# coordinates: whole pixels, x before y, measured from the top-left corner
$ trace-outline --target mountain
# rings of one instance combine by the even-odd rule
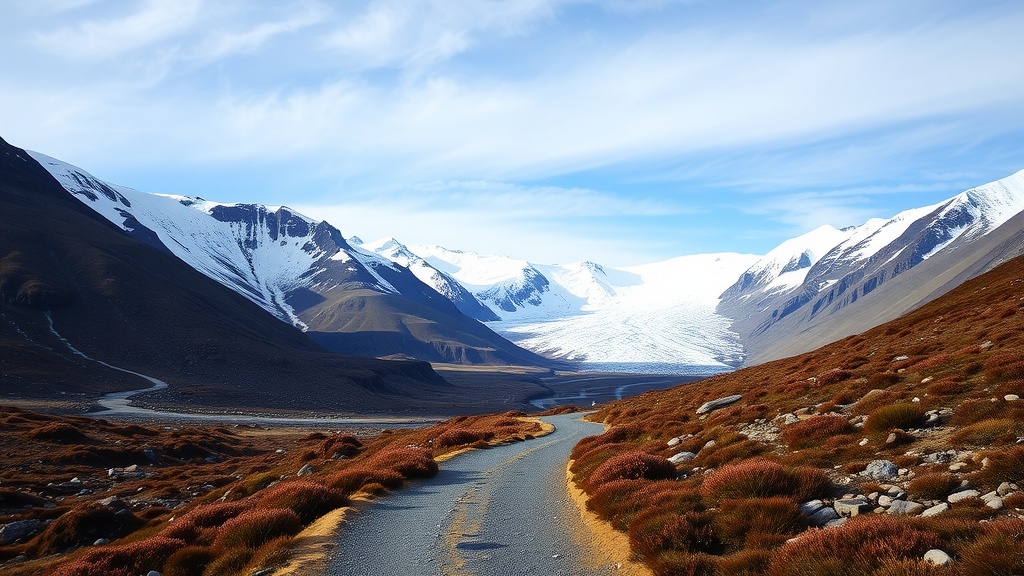
[[[647,265],[617,269],[586,261],[562,265],[544,265],[502,256],[487,255],[432,246],[402,247],[432,268],[456,280],[501,319],[488,325],[519,345],[546,356],[578,362],[583,369],[636,372],[707,374],[730,370],[745,358],[737,336],[729,330],[729,319],[714,313],[718,294],[758,257],[749,255],[721,254],[690,256]],[[378,253],[390,256],[391,241],[367,245],[380,247]]]
[[[132,237],[69,194],[31,155],[0,140],[0,378],[5,396],[61,398],[76,402],[110,391],[146,388],[151,384],[112,365],[168,381],[170,389],[160,392],[162,399],[180,405],[228,408],[310,408],[351,412],[384,412],[412,408],[440,410],[466,392],[454,390],[424,362],[376,360],[329,353],[299,330],[275,318],[248,299],[201,274],[168,251],[157,236],[134,224]],[[127,210],[135,206],[117,190],[98,188],[96,193]]]
[[[432,266],[392,237],[369,245],[364,244],[358,237],[348,239],[351,243],[386,257],[392,262],[409,269],[417,278],[453,303],[459,311],[471,318],[484,322],[500,319],[491,309],[482,303],[468,290],[452,277]]]
[[[334,226],[305,217],[288,208],[250,204],[224,204],[191,197],[149,194],[100,181],[79,168],[38,153],[31,153],[74,197],[135,238],[161,248],[207,276],[241,294],[285,322],[307,332],[310,337],[332,351],[355,355],[409,357],[436,362],[512,364],[542,364],[546,360],[517,347],[475,320],[463,314],[451,300],[423,282],[409,268],[347,242]],[[486,309],[477,311],[477,315],[486,317]],[[471,307],[472,299],[463,304]]]
[[[873,219],[860,226],[841,230],[825,227],[786,242],[755,263],[723,294],[717,312],[734,320],[733,329],[739,333],[752,363],[788,356],[868,329],[924,304],[966,281],[1024,252],[1024,170],[999,181],[975,188],[935,205],[905,211],[889,219]]]

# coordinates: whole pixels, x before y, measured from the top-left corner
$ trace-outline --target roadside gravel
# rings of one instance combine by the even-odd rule
[[[360,576],[393,575],[498,576],[532,575],[593,576],[614,574],[616,566],[597,561],[590,547],[589,534],[566,490],[565,470],[570,451],[581,437],[601,433],[604,426],[580,421],[578,413],[542,418],[557,427],[554,433],[535,440],[465,453],[446,461],[437,477],[420,482],[390,496],[375,501],[359,512],[347,515],[326,573],[331,576]]]

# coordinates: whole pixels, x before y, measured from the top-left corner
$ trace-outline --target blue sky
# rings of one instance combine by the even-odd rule
[[[9,142],[69,161],[106,180],[151,192],[195,195],[218,201],[286,204],[367,240],[383,236],[554,263],[588,259],[611,265],[635,264],[685,254],[726,251],[765,253],[781,241],[824,224],[844,226],[932,203],[1024,168],[1024,2],[963,0],[837,1],[508,0],[252,1],[243,0],[111,1],[73,0],[0,1],[0,135]]]

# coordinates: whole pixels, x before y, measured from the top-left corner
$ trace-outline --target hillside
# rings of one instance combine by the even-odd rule
[[[633,551],[659,574],[1020,574],[1024,569],[1024,400],[1024,258],[1016,258],[891,322],[807,353],[612,403],[590,417],[612,426],[606,433],[577,444],[572,471],[589,496],[588,507],[629,535]],[[953,558],[949,566],[941,569],[923,557],[934,548]],[[724,398],[719,408],[704,404]]]
[[[224,204],[193,197],[151,194],[103,182],[82,169],[33,151],[31,155],[62,184],[69,194],[135,238],[167,251],[204,275],[233,290],[288,324],[299,328],[324,347],[343,354],[380,357],[389,356],[461,364],[546,364],[545,359],[515,346],[463,312],[446,296],[425,284],[409,268],[348,243],[330,223],[312,220],[286,207],[255,204]]]
[[[0,368],[4,394],[11,398],[46,398],[81,404],[105,392],[149,387],[142,379],[105,367],[103,362],[166,380],[172,387],[160,393],[162,400],[178,406],[242,409],[307,409],[311,406],[338,412],[386,412],[413,409],[446,411],[468,394],[451,386],[422,362],[376,360],[330,354],[294,327],[279,321],[247,299],[204,276],[165,251],[133,239],[68,194],[39,164],[23,151],[0,140]]]
[[[826,226],[783,243],[748,269],[722,294],[717,312],[734,320],[733,329],[738,332],[752,364],[805,352],[821,345],[863,331],[893,319],[945,293],[962,283],[1024,252],[1024,171],[966,191],[935,205],[907,210],[888,219],[874,218],[861,225],[840,230]]]

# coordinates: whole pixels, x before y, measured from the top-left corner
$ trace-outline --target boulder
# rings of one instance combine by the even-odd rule
[[[996,491],[1000,497],[1004,497],[1017,491],[1020,488],[1015,484],[1007,482],[1002,482],[999,486]]]
[[[867,499],[859,498],[841,499],[834,502],[833,507],[838,516],[847,517],[853,517],[867,512],[872,509],[872,505]]]
[[[950,555],[942,550],[938,549],[931,549],[926,552],[923,557],[924,560],[929,562],[934,565],[943,566],[950,564],[953,561]]]
[[[673,464],[677,465],[681,463],[689,461],[695,458],[696,454],[692,452],[684,451],[685,452],[680,452],[668,458],[669,462]]]
[[[916,515],[923,511],[925,507],[923,504],[913,501],[895,500],[890,506],[887,511],[888,514],[893,515],[903,515],[907,516]]]
[[[980,496],[980,492],[972,489],[962,490],[949,495],[946,500],[952,504],[971,498],[976,498]]]
[[[697,415],[705,414],[722,407],[734,403],[742,398],[742,395],[737,394],[724,397],[704,403],[696,411]]]
[[[950,507],[948,503],[940,503],[924,510],[921,514],[922,517],[932,517],[948,511]]]
[[[0,526],[0,545],[5,545],[24,539],[33,535],[42,529],[43,525],[42,521],[35,519],[17,521]]]
[[[860,475],[879,480],[890,480],[895,479],[898,475],[899,470],[895,464],[887,460],[874,460],[869,463],[865,469]]]

